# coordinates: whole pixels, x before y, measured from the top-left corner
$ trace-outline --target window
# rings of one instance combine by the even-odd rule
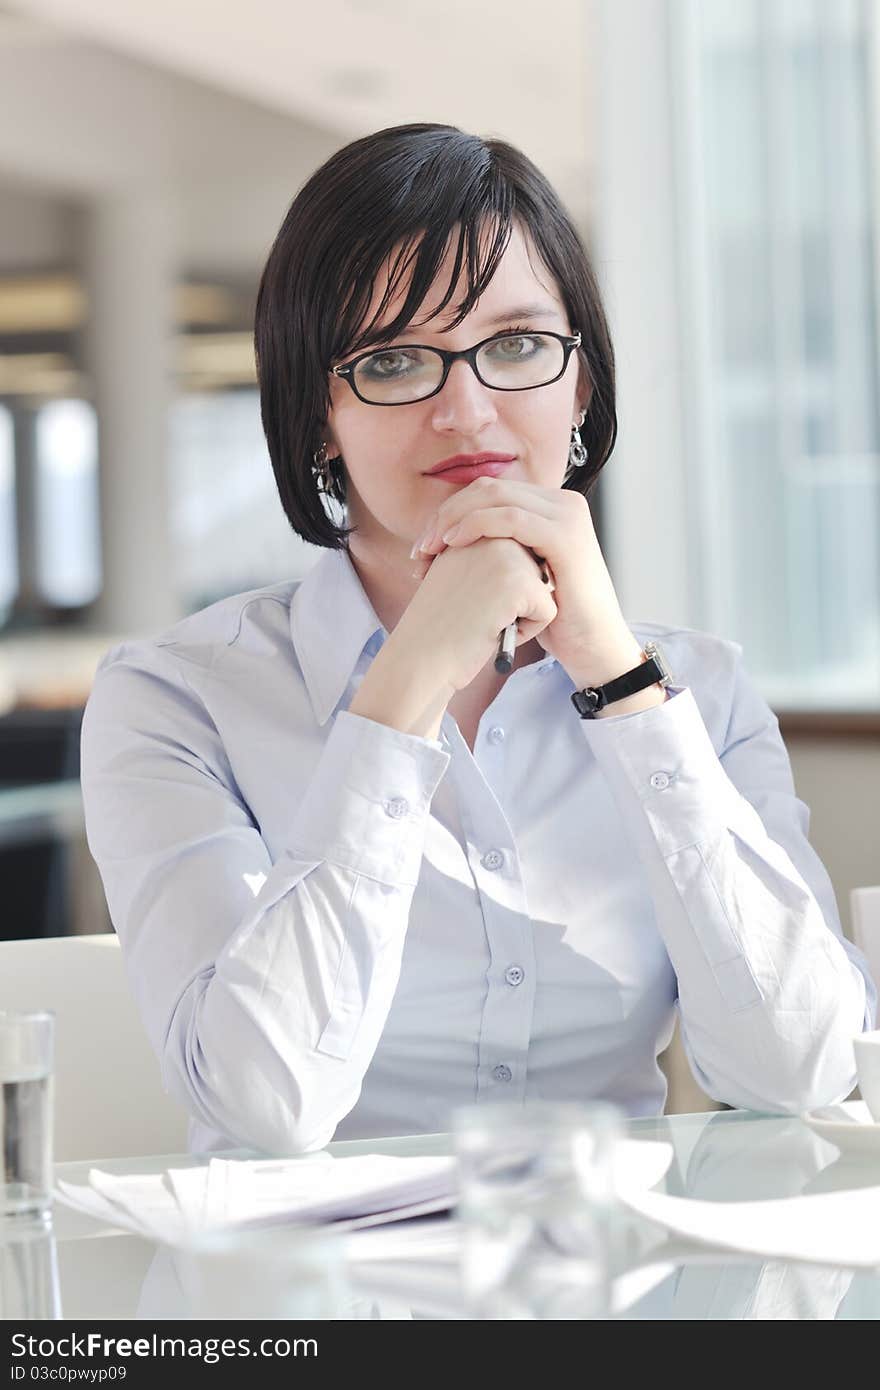
[[[87,401],[70,399],[50,402],[37,410],[35,423],[36,507],[36,562],[37,584],[41,597],[57,608],[77,608],[92,602],[100,592],[101,577],[97,423],[93,406]]]
[[[261,425],[258,393],[252,389],[212,394],[193,394],[180,397],[172,406],[171,479],[172,519],[180,592],[187,611],[192,612],[225,595],[301,576],[314,563],[318,548],[304,544],[292,531],[281,507]]]
[[[706,446],[689,464],[700,499],[699,528],[705,586],[703,625],[743,642],[752,672],[776,708],[868,709],[880,706],[880,408],[878,393],[875,156],[868,139],[874,90],[871,0],[776,0],[686,0],[671,7],[673,52],[681,76],[676,146],[689,290],[684,333],[702,345],[703,360],[685,381],[684,399],[700,416],[698,435]]]
[[[10,410],[0,404],[0,626],[6,621],[18,592],[18,565],[13,420]]]

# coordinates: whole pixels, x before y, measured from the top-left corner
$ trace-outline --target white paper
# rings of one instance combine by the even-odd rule
[[[672,1196],[659,1192],[631,1191],[622,1197],[627,1207],[671,1231],[700,1243],[770,1258],[855,1267],[874,1267],[880,1265],[880,1186],[771,1200],[735,1202],[710,1202]]]
[[[307,1159],[248,1161],[212,1159],[209,1168],[208,1191],[215,1194],[207,1209],[212,1224],[218,1221],[252,1223],[280,1218],[328,1222],[367,1216],[440,1199],[452,1206],[457,1192],[457,1159],[444,1156],[401,1157],[373,1154],[341,1159],[321,1155],[326,1161],[313,1166]]]
[[[458,1194],[458,1160],[448,1156],[394,1156],[370,1154],[341,1158],[323,1152],[289,1159],[251,1160],[212,1158],[207,1165],[171,1169],[164,1173],[117,1175],[90,1168],[88,1188],[59,1180],[56,1196],[62,1201],[99,1219],[159,1240],[180,1241],[197,1231],[239,1224],[253,1226],[289,1221],[332,1222],[345,1231],[454,1208]],[[626,1139],[619,1143],[614,1158],[615,1184],[621,1197],[657,1183],[668,1167],[673,1153],[670,1144]]]
[[[172,1169],[166,1173],[117,1175],[91,1168],[88,1187],[59,1180],[55,1193],[59,1200],[95,1218],[159,1240],[179,1242],[196,1231],[239,1224],[253,1226],[283,1221],[338,1222],[342,1229],[446,1209],[454,1204],[457,1188],[457,1161],[452,1157],[362,1155],[339,1159],[323,1153],[286,1160],[211,1160],[207,1166]]]

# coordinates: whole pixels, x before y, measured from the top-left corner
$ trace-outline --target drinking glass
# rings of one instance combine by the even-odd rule
[[[61,1319],[62,1313],[56,1242],[50,1218],[46,1216],[26,1217],[19,1215],[13,1219],[0,1221],[0,1319],[23,1322]]]
[[[2,1147],[2,1218],[37,1215],[50,1211],[52,1196],[54,1015],[50,1012],[20,1012],[0,1011],[0,1143]]]
[[[338,1234],[318,1226],[288,1224],[268,1227],[216,1229],[192,1235],[175,1255],[180,1284],[188,1304],[184,1316],[198,1319],[301,1320],[330,1319],[340,1316],[350,1293],[344,1274],[342,1242]]]
[[[622,1133],[620,1112],[606,1103],[528,1102],[524,1104],[497,1103],[456,1109],[452,1121],[455,1149],[460,1162],[460,1218],[462,1225],[462,1290],[472,1317],[479,1319],[600,1319],[609,1317],[609,1237],[613,1198],[613,1150]]]
[[[862,1033],[854,1038],[854,1048],[860,1093],[867,1106],[872,1119],[876,1123],[880,1123],[880,1029]]]

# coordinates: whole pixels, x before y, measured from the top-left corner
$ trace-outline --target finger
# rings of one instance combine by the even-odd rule
[[[424,579],[435,557],[434,555],[418,555],[412,562],[412,577],[420,582]]]
[[[557,616],[558,609],[552,597],[548,594],[537,603],[529,617],[520,616],[517,620],[517,645],[529,640],[550,625]]]
[[[474,510],[481,510],[489,506],[516,506],[533,511],[550,519],[560,516],[568,500],[559,489],[548,490],[534,484],[491,478],[481,478],[446,499],[434,515],[433,524],[429,523],[421,539],[421,548],[426,552],[436,548],[442,534]]]
[[[446,532],[443,543],[451,548],[463,548],[482,538],[508,538],[516,540],[546,561],[549,576],[555,585],[560,570],[564,570],[565,535],[554,521],[519,508],[493,507],[468,515],[450,532]]]
[[[534,531],[534,524],[539,521],[546,527],[546,520],[520,507],[507,505],[491,507],[472,512],[443,532],[440,539],[444,544],[453,545],[457,543],[470,544],[482,536],[506,537],[519,540],[526,544],[532,543],[522,539],[525,531]]]

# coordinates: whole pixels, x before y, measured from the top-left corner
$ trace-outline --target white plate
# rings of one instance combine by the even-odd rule
[[[865,1102],[859,1101],[818,1109],[802,1114],[801,1119],[814,1132],[838,1148],[841,1153],[856,1155],[874,1155],[880,1157],[880,1123],[874,1122]]]
[[[617,1143],[614,1156],[614,1184],[618,1197],[624,1200],[630,1192],[652,1189],[665,1175],[673,1159],[673,1146],[666,1141],[646,1140],[637,1140],[626,1138]]]

